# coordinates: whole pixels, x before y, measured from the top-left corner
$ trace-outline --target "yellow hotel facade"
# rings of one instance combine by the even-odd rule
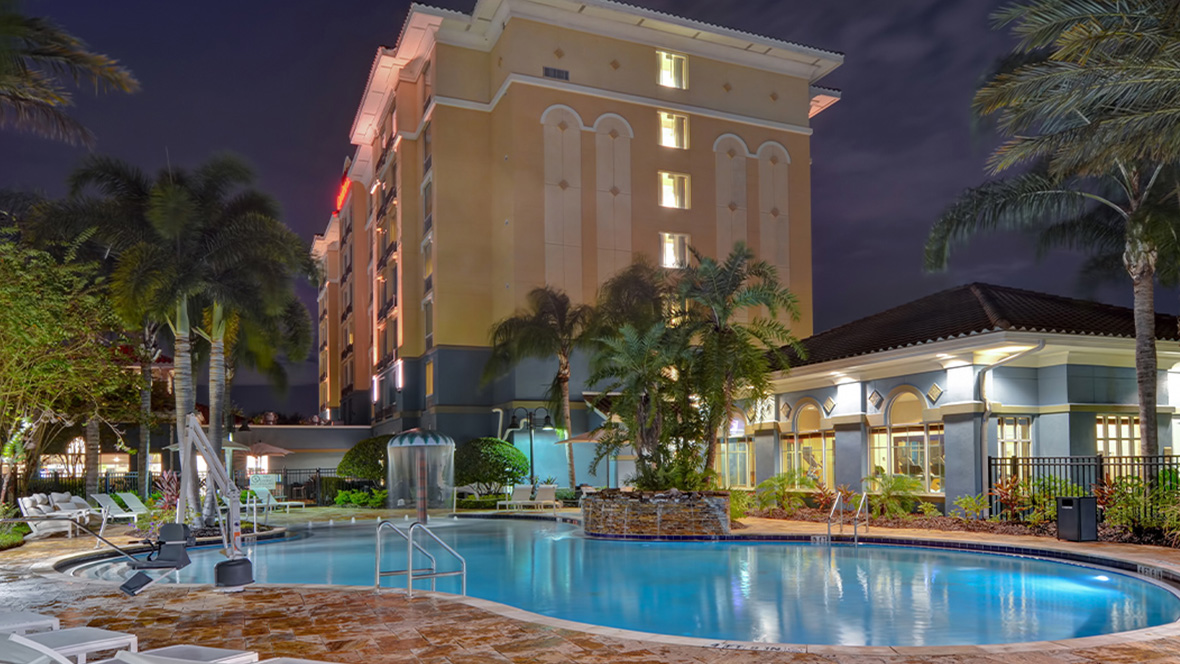
[[[575,301],[594,301],[598,286],[641,255],[670,268],[685,263],[690,245],[706,255],[725,256],[736,241],[746,241],[759,257],[777,265],[782,280],[799,299],[801,315],[793,330],[800,339],[812,334],[810,118],[837,101],[840,93],[814,84],[842,63],[842,55],[604,0],[478,0],[471,15],[413,4],[395,46],[378,48],[351,132],[355,153],[346,162],[335,212],[312,248],[325,277],[320,293],[320,416],[352,424],[371,423],[378,434],[426,426],[463,439],[500,433],[495,409],[538,404],[553,370],[531,361],[488,388],[479,385],[493,323],[515,312],[531,289],[547,284],[567,291]],[[586,409],[574,413],[574,433],[586,430]]]

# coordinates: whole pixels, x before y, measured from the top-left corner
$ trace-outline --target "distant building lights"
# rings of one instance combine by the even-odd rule
[[[394,367],[395,387],[398,392],[402,391],[404,384],[404,366],[403,361],[399,359],[395,362]]]

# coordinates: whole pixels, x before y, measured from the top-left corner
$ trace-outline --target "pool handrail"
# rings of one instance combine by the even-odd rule
[[[869,494],[866,490],[862,495],[853,519],[854,537],[854,546],[859,546],[859,540],[858,525],[863,511],[864,515],[866,533],[869,529],[868,521],[869,514],[866,508],[868,503],[868,498]]]
[[[412,576],[412,570],[408,569],[402,570],[381,571],[381,562],[383,548],[381,534],[383,528],[388,527],[428,558],[431,566],[416,571],[431,572],[436,571],[437,563],[433,555],[420,546],[414,543],[408,534],[391,521],[383,520],[378,523],[376,534],[376,545],[375,586],[380,588],[381,577],[403,575]],[[407,564],[409,565],[413,558],[409,558]]]
[[[441,572],[433,571],[428,574],[414,575],[412,569],[407,575],[407,597],[412,597],[412,583],[415,578],[429,578],[431,582],[431,591],[436,589],[436,579],[440,577],[461,576],[461,595],[466,595],[466,583],[467,579],[465,558],[442,540],[423,523],[415,521],[410,527],[408,533],[409,543],[407,547],[408,559],[408,565],[412,568],[412,554],[415,544],[413,540],[414,531],[420,529],[459,561],[460,569],[455,571]]]
[[[827,537],[830,544],[832,533],[832,522],[838,509],[840,511],[839,522],[839,533],[843,533],[844,518],[843,513],[843,494],[837,493],[831,509],[828,516],[827,527]]]

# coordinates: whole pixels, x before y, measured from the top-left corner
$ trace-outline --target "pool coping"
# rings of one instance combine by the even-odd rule
[[[821,655],[850,655],[873,656],[896,655],[920,656],[976,655],[1075,650],[1168,638],[1180,638],[1180,621],[1136,630],[1068,639],[975,645],[920,646],[832,645],[757,642],[670,635],[596,625],[547,616],[490,600],[435,591],[414,590],[415,597],[430,597],[478,608],[499,616],[556,629],[575,631],[602,637],[625,639],[643,642],[714,649],[780,653],[807,653]],[[947,540],[875,536],[858,538],[865,544],[963,550],[1050,560],[1125,574],[1156,585],[1180,598],[1180,573],[1167,567],[1146,565],[1110,556],[1083,555],[1067,551],[1019,546],[1005,546]],[[853,536],[820,536],[800,534],[653,537],[649,536],[605,537],[586,534],[589,538],[647,541],[730,541],[853,544]],[[118,554],[96,551],[63,555],[32,565],[30,571],[46,578],[64,577],[75,582],[114,586],[115,582],[75,576],[63,571],[77,565]],[[547,521],[581,525],[581,519],[570,515],[518,514],[457,514],[457,518],[505,519]],[[255,583],[256,587],[284,587],[326,589],[376,590],[373,586]],[[193,588],[212,587],[207,584],[170,583],[169,586]],[[404,588],[380,588],[385,592],[406,593]],[[277,534],[264,539],[280,539]]]

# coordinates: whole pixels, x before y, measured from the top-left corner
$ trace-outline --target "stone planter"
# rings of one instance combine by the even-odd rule
[[[583,528],[586,535],[607,537],[618,536],[641,536],[654,537],[687,536],[707,537],[729,534],[729,492],[681,492],[673,489],[665,492],[624,492],[616,490],[607,490],[587,496],[583,502]]]

